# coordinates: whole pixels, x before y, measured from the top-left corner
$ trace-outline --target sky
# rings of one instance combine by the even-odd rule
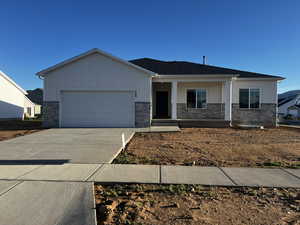
[[[268,74],[285,76],[286,80],[280,82],[278,93],[300,88],[300,0],[294,0],[183,0],[129,0],[125,1],[119,0],[72,1],[18,0],[0,0],[0,69],[26,90],[42,87],[42,82],[34,73],[93,48],[98,48],[127,60],[144,57],[148,57],[163,60],[181,60],[202,63],[202,55],[206,56],[207,64]]]

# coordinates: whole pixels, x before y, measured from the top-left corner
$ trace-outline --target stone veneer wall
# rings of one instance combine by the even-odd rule
[[[222,103],[209,103],[207,104],[207,108],[196,109],[192,108],[187,108],[187,107],[186,103],[177,103],[177,118],[180,119],[224,119],[225,117],[225,105]]]
[[[43,102],[43,127],[59,127],[59,102],[55,101],[47,101]]]
[[[275,127],[276,125],[276,109],[277,105],[272,103],[263,103],[261,104],[261,108],[257,109],[241,109],[239,108],[239,104],[234,103],[233,105],[232,103],[232,123],[233,125],[242,124],[259,125],[267,127]]]
[[[149,127],[151,122],[151,120],[150,115],[151,117],[150,111],[151,109],[150,102],[135,102],[135,127]]]

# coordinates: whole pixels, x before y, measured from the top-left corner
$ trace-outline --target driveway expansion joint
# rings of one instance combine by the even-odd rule
[[[290,175],[294,176],[295,178],[300,179],[300,176],[298,176],[290,172],[286,169],[284,168],[279,168]]]
[[[16,177],[15,180],[21,180],[18,178],[20,178],[34,171],[35,170],[36,170],[46,165],[39,165],[41,166],[36,166],[38,167],[34,168],[31,170],[27,172],[26,172],[23,174]]]
[[[163,166],[159,165],[159,183],[162,184],[162,167]]]
[[[9,187],[9,188],[2,192],[0,192],[0,197],[4,195],[10,191],[18,185],[20,185],[20,184],[24,182],[22,181],[18,181],[17,183]]]
[[[238,185],[225,171],[220,167],[216,167],[221,170],[221,173],[222,171],[224,175],[236,186],[238,186]]]
[[[95,170],[95,171],[88,176],[84,181],[85,183],[87,181],[95,174],[100,170],[101,170],[101,169],[104,165],[105,164],[100,164]]]

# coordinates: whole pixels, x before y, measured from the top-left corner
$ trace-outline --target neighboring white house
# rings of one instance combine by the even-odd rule
[[[189,62],[176,61],[170,62],[145,58],[128,61],[115,57],[98,49],[93,49],[89,51],[39,72],[36,74],[44,79],[44,126],[51,127],[144,127],[148,126],[157,119],[166,119],[180,123],[192,121],[194,125],[203,121],[210,123],[221,121],[231,124],[254,124],[268,126],[276,126],[277,100],[277,81],[285,78],[277,76],[242,71]]]
[[[300,117],[299,111],[300,105],[300,94],[290,97],[288,97],[284,99],[278,103],[278,114],[282,116],[285,116],[290,115],[296,118]]]
[[[22,119],[26,116],[30,117],[34,117],[35,113],[35,104],[29,100],[26,96],[27,92],[24,90],[11,79],[7,75],[0,71],[0,119]]]

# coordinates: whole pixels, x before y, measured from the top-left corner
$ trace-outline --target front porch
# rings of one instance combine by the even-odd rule
[[[231,118],[232,92],[232,83],[231,79],[217,80],[216,79],[190,80],[185,79],[181,80],[166,80],[158,78],[155,78],[152,83],[152,125],[178,125],[182,127],[226,127],[230,126]]]

